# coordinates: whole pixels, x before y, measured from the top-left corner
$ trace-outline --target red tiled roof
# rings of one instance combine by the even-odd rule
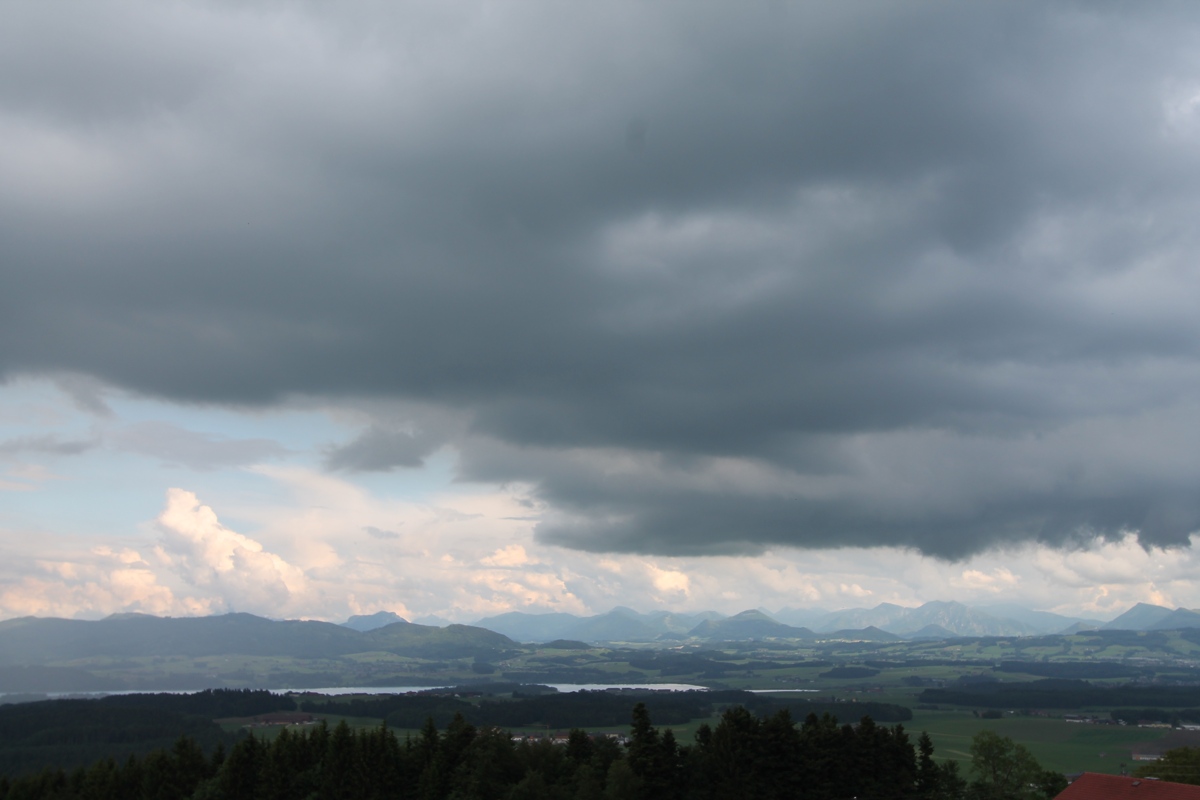
[[[1097,773],[1084,773],[1062,792],[1054,800],[1200,800],[1200,786],[1125,776],[1116,776]]]

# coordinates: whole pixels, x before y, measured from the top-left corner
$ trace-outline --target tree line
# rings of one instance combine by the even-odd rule
[[[162,693],[117,695],[96,699],[60,699],[0,706],[0,775],[13,775],[50,765],[67,768],[90,764],[105,756],[143,755],[171,746],[182,734],[209,751],[218,744],[233,745],[238,736],[224,732],[213,720],[228,717],[245,717],[295,707],[292,699],[263,690],[208,690],[189,694]]]
[[[645,704],[635,705],[627,744],[573,729],[564,745],[546,739],[517,741],[501,728],[474,726],[459,714],[442,731],[429,719],[418,734],[401,739],[385,726],[353,732],[344,722],[332,728],[319,724],[297,731],[285,728],[271,741],[251,736],[209,754],[193,740],[183,736],[172,747],[118,763],[109,757],[71,771],[50,769],[15,779],[0,779],[0,800],[213,800],[307,800],[311,798],[434,800],[772,800],[785,798],[887,800],[910,798],[917,800],[1051,798],[1065,783],[1039,768],[1024,748],[987,731],[972,746],[974,781],[968,784],[953,762],[936,763],[930,738],[923,734],[915,746],[902,725],[882,726],[865,716],[857,725],[839,724],[833,716],[812,714],[797,725],[786,709],[761,717],[740,706],[727,709],[715,726],[701,725],[692,744],[680,744],[671,730],[655,728]]]
[[[553,692],[524,697],[515,692],[511,699],[485,699],[474,704],[444,691],[343,700],[307,699],[300,701],[300,709],[308,712],[382,719],[395,728],[416,729],[430,716],[441,727],[458,713],[476,726],[513,727],[546,726],[557,729],[576,727],[610,727],[625,724],[629,717],[630,695],[606,690],[559,693]],[[868,716],[879,722],[902,722],[912,719],[911,710],[899,705],[876,702],[846,702],[775,697],[736,690],[661,692],[640,695],[656,720],[663,724],[682,724],[694,719],[710,716],[717,710],[732,705],[741,705],[763,716],[787,708],[794,718],[817,714]]]

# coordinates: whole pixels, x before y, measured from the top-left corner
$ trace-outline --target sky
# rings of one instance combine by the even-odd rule
[[[706,0],[306,2],[12,1],[0,9],[0,618],[30,615],[94,618],[121,611],[182,615],[234,612],[336,621],[381,610],[467,622],[504,611],[601,613],[616,605],[689,611],[1005,602],[1107,620],[1137,602],[1200,607],[1200,261],[1200,6],[1173,2],[710,2]]]

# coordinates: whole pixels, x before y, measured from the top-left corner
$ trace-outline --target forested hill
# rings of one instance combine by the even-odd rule
[[[49,766],[68,768],[83,766],[105,757],[122,761],[132,754],[144,755],[158,749],[169,748],[183,735],[209,751],[217,745],[233,745],[239,736],[225,732],[213,720],[228,717],[242,717],[295,708],[292,699],[263,690],[218,690],[186,694],[150,694],[116,695],[99,699],[62,699],[0,706],[0,775],[12,776]]]
[[[490,655],[517,646],[509,637],[481,628],[456,624],[445,628],[400,622],[363,633],[337,624],[313,621],[275,621],[241,612],[217,616],[189,618],[162,618],[146,615],[125,614],[96,621],[27,617],[0,622],[0,665],[31,665],[96,657],[199,656],[230,654],[308,658],[325,658],[370,651],[383,651],[428,658],[452,658]]]

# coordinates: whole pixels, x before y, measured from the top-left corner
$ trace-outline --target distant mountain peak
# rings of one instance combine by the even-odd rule
[[[940,640],[954,638],[958,635],[957,634],[939,625],[933,624],[929,624],[918,630],[908,634],[906,638],[911,640],[928,639]]]
[[[406,619],[390,611],[380,611],[370,615],[359,615],[351,616],[342,626],[361,632],[366,632],[397,623],[411,624]]]
[[[933,600],[925,603],[918,608],[924,609],[951,609],[955,610],[966,609],[969,607],[957,601],[952,601]]]
[[[742,621],[751,620],[764,620],[772,622],[778,622],[774,618],[760,609],[748,609],[728,618],[731,620]]]
[[[1162,621],[1173,613],[1172,609],[1154,604],[1139,602],[1124,613],[1102,626],[1105,629],[1130,630],[1145,630]]]

